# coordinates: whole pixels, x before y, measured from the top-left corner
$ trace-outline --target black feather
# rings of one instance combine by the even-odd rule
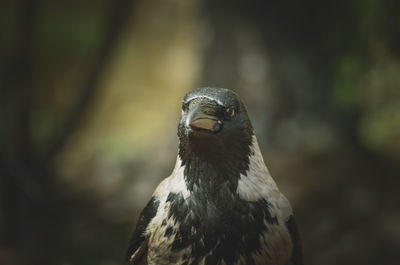
[[[259,239],[259,235],[268,230],[263,221],[265,221],[272,225],[279,225],[276,217],[271,216],[270,209],[270,203],[265,200],[261,200],[253,202],[248,202],[238,199],[229,189],[229,187],[221,187],[215,197],[207,196],[201,191],[192,193],[191,197],[185,200],[181,193],[170,193],[168,197],[167,201],[171,202],[171,208],[168,216],[180,221],[180,223],[175,240],[172,246],[172,250],[178,251],[186,248],[192,245],[191,257],[195,260],[190,264],[196,264],[203,257],[207,255],[205,265],[219,264],[222,260],[228,265],[234,265],[241,255],[248,265],[255,264],[251,255],[261,250],[261,243]]]
[[[291,262],[292,265],[303,265],[302,248],[300,239],[296,223],[293,216],[290,216],[288,221],[286,221],[286,226],[291,236],[292,241],[293,245],[292,253]]]
[[[191,101],[192,100],[198,98],[203,98],[205,97],[210,99],[215,100],[222,104],[222,106],[227,107],[235,106],[239,107],[240,104],[241,106],[241,102],[239,102],[239,98],[236,94],[236,93],[229,89],[220,88],[206,87],[201,87],[203,88],[198,88],[191,91],[186,94],[183,100],[184,104]]]
[[[146,248],[141,250],[141,255],[132,260],[132,264],[135,264],[140,261],[146,251],[147,246],[142,246],[146,241],[145,231],[148,225],[151,220],[156,214],[160,203],[157,197],[153,196],[146,206],[142,211],[139,217],[136,228],[131,238],[128,249],[126,255],[126,261],[130,261],[131,256],[140,248]]]

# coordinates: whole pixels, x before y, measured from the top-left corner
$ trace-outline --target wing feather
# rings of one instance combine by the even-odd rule
[[[286,222],[286,226],[291,236],[292,241],[293,245],[292,253],[291,262],[292,265],[303,265],[302,248],[299,234],[296,223],[292,214]]]
[[[151,220],[153,219],[157,212],[160,203],[157,197],[153,196],[141,213],[138,220],[135,231],[133,232],[126,255],[126,260],[132,264],[139,264],[141,260],[145,255],[147,251],[147,243],[148,239],[146,233],[146,229]]]

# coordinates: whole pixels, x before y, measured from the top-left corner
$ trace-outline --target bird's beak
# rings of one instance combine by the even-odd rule
[[[222,123],[219,119],[214,116],[203,113],[200,105],[196,105],[190,110],[188,115],[187,118],[187,122],[186,122],[189,127],[194,130],[205,130],[210,131],[215,133],[216,132],[220,131],[222,128]]]

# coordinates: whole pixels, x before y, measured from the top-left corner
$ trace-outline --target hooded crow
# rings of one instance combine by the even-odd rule
[[[303,265],[300,242],[290,203],[278,189],[265,164],[255,134],[244,104],[234,92],[228,89],[207,87],[196,89],[186,94],[183,100],[181,117],[178,126],[179,148],[176,164],[171,175],[160,183],[150,200],[141,213],[127,251],[127,260],[132,264],[171,264],[188,265],[193,264],[216,265]]]

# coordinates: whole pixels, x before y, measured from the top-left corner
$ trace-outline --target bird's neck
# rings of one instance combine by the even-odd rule
[[[184,167],[184,176],[187,188],[192,192],[198,191],[207,193],[211,196],[221,189],[224,189],[232,193],[236,193],[236,191],[240,174],[246,174],[249,168],[249,158],[252,153],[253,138],[251,134],[249,137],[240,137],[239,140],[226,142],[220,141],[191,141],[190,144],[180,145],[179,156]]]

